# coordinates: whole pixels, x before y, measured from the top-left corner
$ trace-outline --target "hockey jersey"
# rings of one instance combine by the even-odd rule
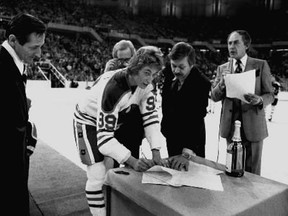
[[[164,144],[165,140],[160,130],[160,124],[157,110],[155,102],[156,95],[153,91],[153,85],[151,84],[144,89],[137,87],[133,87],[129,85],[126,68],[114,71],[110,71],[103,74],[98,78],[91,89],[87,91],[87,95],[76,105],[76,109],[74,114],[75,120],[80,123],[95,126],[97,131],[97,145],[100,152],[104,155],[112,157],[119,163],[125,162],[130,156],[131,152],[114,137],[114,133],[121,125],[126,114],[135,106],[139,106],[143,121],[145,136],[150,145],[151,149],[160,149]]]

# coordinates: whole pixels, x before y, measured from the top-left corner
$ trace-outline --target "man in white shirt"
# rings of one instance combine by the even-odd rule
[[[231,141],[234,130],[234,124],[235,120],[241,121],[241,139],[246,148],[246,157],[245,170],[252,173],[260,175],[261,171],[261,159],[262,155],[263,141],[268,135],[268,131],[266,122],[264,109],[267,105],[271,104],[274,98],[272,89],[270,69],[267,61],[250,57],[247,54],[251,41],[250,35],[244,30],[237,30],[230,33],[227,41],[229,54],[231,59],[217,68],[217,74],[212,87],[211,96],[214,102],[222,101],[222,107],[220,125],[220,133],[221,137],[226,138],[228,145]],[[256,70],[255,93],[244,95],[247,103],[235,98],[230,98],[226,96],[225,74],[230,73],[243,73],[254,69]]]

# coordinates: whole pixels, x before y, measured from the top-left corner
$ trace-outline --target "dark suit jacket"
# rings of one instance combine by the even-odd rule
[[[175,93],[173,89],[174,82],[169,77],[165,79],[162,94],[162,110],[163,116],[161,124],[161,130],[167,141],[168,152],[170,156],[174,155],[181,154],[183,148],[188,148],[192,150],[197,154],[199,149],[203,149],[205,145],[205,128],[204,117],[206,116],[208,103],[209,92],[211,84],[208,78],[204,75],[195,67],[193,67],[190,73],[184,82],[180,90]],[[200,150],[203,154],[203,150]]]
[[[257,142],[262,140],[268,136],[268,131],[266,121],[264,108],[269,104],[273,102],[273,91],[271,82],[271,78],[270,69],[268,63],[264,60],[249,57],[248,56],[246,66],[243,72],[251,70],[256,69],[256,75],[255,94],[262,96],[263,100],[263,106],[255,106],[247,104],[248,103],[241,102],[242,114],[242,126],[245,133],[247,139],[251,142]],[[233,101],[231,98],[227,98],[225,88],[224,91],[218,85],[221,79],[222,73],[225,68],[230,67],[228,62],[224,64],[219,66],[217,70],[217,74],[214,82],[211,94],[212,99],[216,102],[222,100],[222,106],[220,128],[220,133],[221,137],[230,139],[232,135],[231,128],[232,128],[231,124],[235,124],[232,121]]]
[[[27,100],[25,90],[25,86],[20,73],[11,56],[4,47],[0,46],[0,70],[2,82],[1,89],[3,103],[2,108],[4,109],[2,123],[2,132],[6,140],[2,150],[4,155],[5,153],[9,158],[5,165],[8,169],[8,174],[4,177],[10,176],[6,190],[10,194],[2,196],[9,200],[9,195],[14,197],[9,201],[13,203],[13,199],[19,200],[25,205],[17,206],[15,210],[22,211],[21,215],[26,215],[27,210],[27,206],[23,203],[27,201],[28,190],[27,188],[26,155],[26,146],[25,142],[26,134],[26,129],[28,122],[28,115]],[[28,200],[28,208],[29,206],[29,198]]]

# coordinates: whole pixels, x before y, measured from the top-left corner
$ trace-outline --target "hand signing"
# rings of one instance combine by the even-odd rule
[[[141,158],[137,160],[133,167],[134,169],[134,170],[138,171],[143,172],[147,170],[153,166],[154,166],[154,162],[151,160],[143,158]]]

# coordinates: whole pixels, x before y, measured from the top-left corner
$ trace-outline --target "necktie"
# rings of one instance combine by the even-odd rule
[[[241,106],[241,101],[238,99],[234,98],[233,101],[233,123],[236,120],[240,120],[242,123]],[[234,72],[235,73],[240,73],[242,72],[241,61],[239,58],[236,62],[236,68]]]
[[[178,79],[176,79],[172,84],[173,93],[174,92],[178,92],[179,87],[180,83]]]
[[[26,68],[27,70],[25,63],[24,65],[23,74],[22,75],[22,79],[25,85],[27,81],[27,76],[26,72],[27,74]]]
[[[241,61],[239,58],[236,62],[236,66],[235,73],[241,73],[242,72]]]

